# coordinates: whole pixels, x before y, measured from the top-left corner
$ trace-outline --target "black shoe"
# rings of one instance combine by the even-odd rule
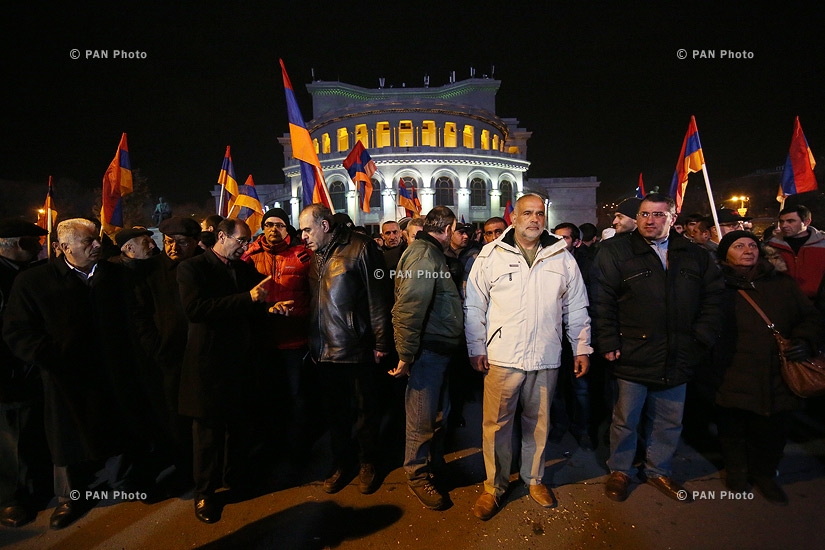
[[[376,474],[375,465],[368,463],[361,464],[359,474],[359,489],[362,494],[371,494],[375,492],[380,485],[380,480]]]
[[[51,529],[59,530],[68,526],[81,517],[90,507],[84,506],[77,501],[69,502],[59,503],[55,508],[50,519],[50,525]]]
[[[36,516],[36,512],[28,507],[20,505],[13,505],[0,510],[0,524],[6,527],[15,528],[20,527],[34,520]]]
[[[688,503],[693,502],[693,498],[683,486],[668,476],[654,476],[650,477],[647,477],[646,482],[660,490],[664,494],[669,497],[680,502]]]
[[[611,473],[608,478],[605,485],[605,495],[612,500],[619,502],[626,500],[628,493],[628,489],[631,478],[622,472],[617,471]]]
[[[329,494],[333,494],[342,490],[348,483],[344,467],[339,467],[323,482],[323,490]]]
[[[788,499],[787,495],[778,483],[774,477],[763,477],[753,477],[752,482],[763,496],[767,500],[772,503],[780,505],[788,505]]]
[[[214,495],[207,495],[209,496],[196,497],[194,500],[195,515],[198,520],[208,524],[215,523],[221,519],[221,509]]]

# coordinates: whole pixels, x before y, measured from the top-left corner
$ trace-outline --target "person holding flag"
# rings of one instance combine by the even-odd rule
[[[377,170],[375,163],[372,159],[360,140],[359,140],[345,159],[342,164],[349,174],[355,185],[358,192],[360,209],[366,213],[370,213],[370,200],[373,190],[372,180],[371,179]]]
[[[127,141],[127,134],[123,133],[114,158],[105,172],[103,179],[103,188],[101,214],[102,233],[111,236],[119,229],[124,227],[124,208],[123,197],[133,191],[131,164]]]

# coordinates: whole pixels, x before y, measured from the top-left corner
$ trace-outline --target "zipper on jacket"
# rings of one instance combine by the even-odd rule
[[[495,331],[493,333],[489,339],[488,340],[486,345],[489,346],[493,339],[495,338],[495,337],[497,333],[500,339],[501,335],[503,326],[501,326]]]
[[[647,269],[647,270],[637,273],[623,280],[624,283],[628,283],[633,280],[639,277],[648,277],[652,274],[651,270]]]

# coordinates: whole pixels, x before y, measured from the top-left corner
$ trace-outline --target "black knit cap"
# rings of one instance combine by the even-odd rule
[[[725,235],[721,240],[716,251],[718,260],[723,263],[726,259],[727,253],[731,245],[737,240],[741,238],[747,238],[751,239],[759,245],[760,241],[758,237],[751,232],[742,230],[735,230]]]
[[[261,229],[263,229],[264,224],[266,220],[272,217],[278,217],[283,221],[285,225],[289,226],[290,224],[289,217],[285,210],[278,208],[270,208],[264,215],[261,222]]]

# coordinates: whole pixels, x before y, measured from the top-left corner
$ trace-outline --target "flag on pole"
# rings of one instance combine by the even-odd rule
[[[696,124],[695,117],[692,115],[687,132],[684,139],[672,181],[670,191],[670,195],[675,199],[677,213],[681,212],[684,194],[688,181],[688,174],[701,171],[705,163],[702,149]]]
[[[410,217],[420,215],[421,209],[421,205],[414,187],[413,185],[410,191],[406,187],[403,178],[399,178],[398,206],[405,208],[407,210]]]
[[[503,217],[508,226],[512,225],[512,215],[514,208],[511,200],[508,200],[506,204]]]
[[[230,151],[230,146],[227,146],[218,179],[217,183],[224,187],[228,193],[234,197],[238,195],[239,191],[233,163]]]
[[[462,224],[466,224],[466,222],[463,213],[461,216],[460,223]]]
[[[229,208],[228,218],[238,219],[246,222],[254,234],[260,227],[264,212],[255,188],[253,179],[250,173],[245,183],[238,188],[238,192]]]
[[[42,212],[38,214],[38,218],[37,225],[51,233],[56,221],[58,214],[54,207],[53,190],[52,186],[53,180],[52,176],[49,176],[48,185],[48,190],[47,195]]]
[[[372,159],[360,140],[358,140],[343,162],[343,166],[347,171],[355,184],[358,191],[360,207],[363,212],[370,213],[370,208],[369,204],[373,190],[371,178],[377,170],[375,163]]]
[[[784,167],[781,183],[777,197],[778,201],[783,202],[786,197],[795,194],[817,190],[818,186],[813,170],[816,164],[814,157],[806,139],[797,115],[795,122],[792,139],[788,155]]]
[[[101,216],[102,231],[108,234],[114,233],[116,228],[124,228],[123,211],[123,197],[132,192],[133,187],[130,157],[127,142],[127,134],[123,133],[114,158],[105,173],[103,179],[103,186]]]
[[[291,82],[287,74],[283,61],[279,59],[281,66],[287,105],[290,137],[292,148],[292,157],[299,161],[302,181],[302,198],[303,206],[316,203],[320,203],[332,210],[334,210],[318,157],[300,112]]]
[[[646,194],[643,181],[642,173],[640,172],[638,185],[636,189],[636,198],[643,199],[645,199],[644,198]]]

